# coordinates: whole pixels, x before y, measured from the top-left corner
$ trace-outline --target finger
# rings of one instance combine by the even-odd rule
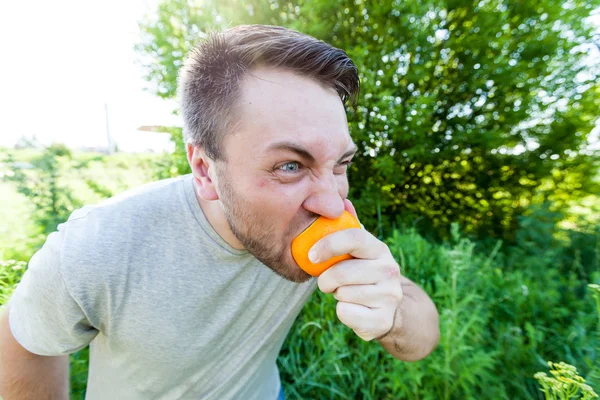
[[[339,262],[322,273],[318,278],[318,285],[320,290],[325,293],[332,293],[339,287],[351,285],[365,285],[381,283],[393,283],[397,286],[401,286],[401,276],[398,264],[394,262],[388,262],[382,265],[382,260],[366,260],[352,259]]]
[[[348,254],[356,258],[365,259],[375,259],[380,257],[382,253],[388,252],[387,246],[366,230],[355,228],[349,228],[329,234],[318,241],[313,245],[309,255],[314,263],[330,259],[331,257]],[[315,250],[316,259],[312,259],[312,250]]]
[[[342,302],[338,302],[336,306],[336,313],[340,321],[351,329],[360,337],[364,340],[369,341],[377,337],[390,325],[388,313],[385,309],[372,309],[359,305]]]
[[[370,285],[350,285],[338,287],[333,293],[335,299],[341,302],[365,306],[371,309],[384,307],[390,304],[394,304],[398,303],[398,295],[394,293],[384,285],[380,284],[374,284]]]
[[[349,199],[345,198],[344,201],[344,206],[345,210],[349,212],[351,214],[358,220],[359,220],[355,208],[352,203]]]

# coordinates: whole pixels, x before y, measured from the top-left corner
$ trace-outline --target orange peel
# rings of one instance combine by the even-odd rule
[[[344,211],[342,215],[336,219],[331,219],[321,216],[318,218],[292,241],[291,246],[292,256],[300,268],[312,276],[317,277],[326,270],[340,261],[355,258],[348,254],[336,256],[324,261],[316,263],[312,263],[308,257],[308,252],[317,241],[330,234],[342,230],[352,228],[362,228],[357,219],[348,211]]]

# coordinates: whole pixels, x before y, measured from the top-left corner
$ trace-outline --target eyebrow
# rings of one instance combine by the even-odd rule
[[[296,153],[299,156],[307,160],[311,163],[315,163],[315,157],[306,149],[300,146],[295,143],[287,141],[273,143],[267,147],[267,151],[278,151],[285,150]],[[347,157],[353,155],[357,152],[358,148],[355,143],[352,143],[352,147],[341,156],[337,162],[339,164]]]

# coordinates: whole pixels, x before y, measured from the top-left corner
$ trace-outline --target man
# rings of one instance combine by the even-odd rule
[[[375,339],[396,358],[409,361],[423,358],[436,347],[439,335],[437,310],[427,295],[402,275],[387,246],[363,229],[349,229],[331,234],[315,244],[315,262],[348,252],[356,258],[338,263],[316,279],[301,270],[291,256],[290,242],[318,216],[338,218],[345,209],[356,215],[348,194],[347,168],[356,150],[348,131],[344,102],[357,98],[359,83],[357,69],[344,52],[308,36],[279,27],[241,26],[210,37],[191,52],[182,70],[179,85],[190,175],[150,184],[115,197],[98,205],[78,210],[48,238],[43,248],[35,254],[3,317],[0,332],[0,394],[6,399],[67,399],[68,387],[68,361],[65,355],[91,344],[87,399],[274,399],[283,396],[275,359],[292,323],[316,287],[336,297],[338,319],[366,341]]]

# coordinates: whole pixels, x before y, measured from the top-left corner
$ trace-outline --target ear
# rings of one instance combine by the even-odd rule
[[[215,176],[214,162],[208,157],[202,149],[193,145],[194,144],[186,144],[187,159],[194,177],[197,194],[204,200],[218,200],[218,194],[213,180]]]

